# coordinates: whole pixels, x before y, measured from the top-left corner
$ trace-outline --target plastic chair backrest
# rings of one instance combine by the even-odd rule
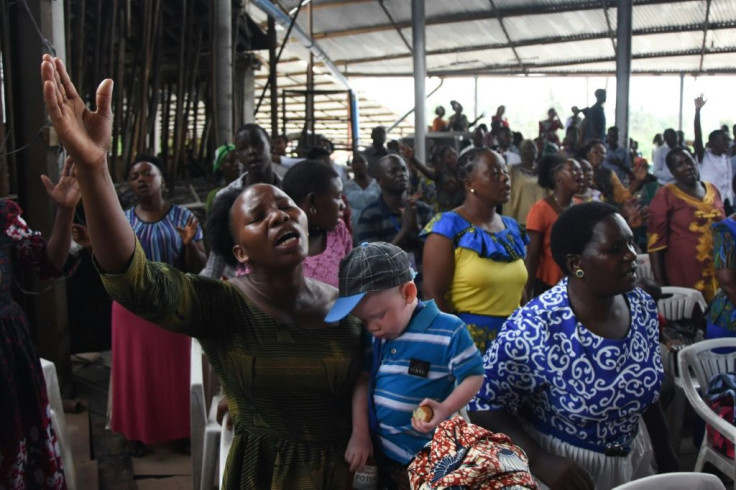
[[[636,258],[637,264],[637,275],[641,278],[649,279],[653,279],[653,273],[651,267],[650,259],[648,254],[638,254]]]
[[[679,352],[679,356],[683,358],[684,366],[692,368],[699,384],[701,396],[707,388],[709,382],[714,375],[721,373],[736,373],[736,338],[718,338],[695,343]]]
[[[668,295],[668,297],[658,300],[658,310],[664,315],[666,319],[673,321],[692,317],[694,308],[697,304],[704,312],[707,306],[701,292],[695,289],[670,286],[661,287],[663,295]]]
[[[719,478],[712,474],[706,473],[682,472],[659,474],[635,480],[613,488],[613,490],[652,490],[656,489],[681,490],[725,490],[725,487]]]

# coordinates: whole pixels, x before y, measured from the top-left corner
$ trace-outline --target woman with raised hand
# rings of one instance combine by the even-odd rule
[[[235,433],[226,468],[223,488],[346,488],[350,470],[362,466],[370,450],[367,416],[367,390],[355,389],[356,385],[367,386],[367,376],[361,376],[364,349],[359,321],[349,316],[337,326],[324,324],[324,318],[337,295],[336,288],[304,277],[302,264],[308,252],[307,217],[284,192],[266,183],[249,186],[234,203],[229,216],[234,245],[230,251],[240,263],[248,263],[251,273],[225,282],[183,273],[168,265],[147,260],[119,204],[107,167],[106,156],[110,144],[112,80],[104,80],[97,89],[97,112],[90,112],[78,95],[61,60],[45,55],[41,66],[45,100],[50,118],[64,146],[75,159],[91,239],[102,278],[112,297],[128,309],[163,328],[197,337],[222,383],[229,405]],[[351,402],[355,391],[356,407],[364,408],[351,410]]]
[[[509,201],[511,184],[507,166],[499,154],[487,148],[472,151],[463,169],[466,194],[464,202],[453,210],[436,215],[421,232],[420,237],[426,237],[423,256],[424,281],[423,288],[425,299],[434,299],[440,310],[458,315],[467,325],[477,347],[483,352],[488,348],[505,320],[520,305],[527,276],[524,260],[527,239],[515,220],[497,213],[495,208]]]
[[[485,356],[485,373],[483,386],[468,408],[473,422],[495,432],[504,432],[526,451],[532,473],[551,489],[607,489],[655,473],[655,461],[659,472],[677,471],[678,463],[671,445],[659,398],[664,371],[660,358],[658,321],[656,304],[649,295],[636,287],[636,253],[633,234],[614,206],[598,202],[590,202],[574,206],[560,215],[553,226],[551,240],[552,255],[565,276],[559,283],[512,314]]]
[[[45,175],[41,178],[49,196],[57,207],[53,230],[47,242],[38,232],[32,231],[21,217],[22,211],[16,203],[8,199],[0,198],[0,361],[0,456],[0,488],[40,488],[65,489],[66,485],[57,435],[49,418],[49,404],[43,371],[30,334],[30,327],[23,308],[12,298],[13,270],[17,264],[24,271],[42,278],[60,276],[68,255],[71,239],[71,230],[74,211],[81,195],[75,178],[71,159],[66,159],[58,184],[54,185]]]

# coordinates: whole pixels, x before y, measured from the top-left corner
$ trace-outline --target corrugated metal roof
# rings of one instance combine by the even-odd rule
[[[617,2],[613,0],[425,0],[427,68],[430,75],[443,77],[476,75],[529,74],[615,74],[615,32],[617,20]],[[736,0],[633,0],[632,73],[667,73],[705,74],[736,73]],[[411,76],[413,71],[411,52],[411,2],[407,0],[311,0],[315,41],[348,79],[352,76]],[[365,110],[361,109],[363,137],[367,140],[370,128],[377,123],[388,125],[399,116],[388,108]],[[278,81],[281,85],[303,79],[304,64],[290,63],[283,72],[290,72],[292,81]],[[306,57],[306,50],[294,40],[289,40],[283,57]],[[309,32],[308,7],[303,7],[296,22],[305,32]],[[286,12],[296,8],[300,0],[272,0]],[[318,75],[319,88],[338,88],[329,76]],[[255,20],[265,25],[265,15],[252,7],[249,12]],[[411,116],[397,131],[412,131]],[[258,120],[268,120],[268,107],[262,106]],[[284,31],[280,30],[279,41],[283,41]],[[329,110],[340,111],[330,103]]]

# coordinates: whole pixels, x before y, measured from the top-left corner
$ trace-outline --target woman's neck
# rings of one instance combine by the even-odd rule
[[[291,311],[297,309],[301,298],[307,289],[307,285],[301,264],[293,269],[273,270],[263,271],[256,266],[250,274],[241,277],[243,283],[249,291],[248,295],[254,302]]]
[[[495,218],[496,214],[496,208],[497,204],[490,204],[481,202],[478,198],[468,197],[465,201],[458,209],[470,222],[476,225],[491,224]]]
[[[325,230],[315,227],[309,227],[308,248],[308,255],[309,257],[317,255],[323,253],[326,247],[326,239],[327,233]]]
[[[553,198],[563,210],[571,205],[573,196],[575,195],[575,191],[571,191],[563,189],[556,187],[552,194]]]
[[[148,211],[156,211],[161,209],[166,206],[167,202],[165,201],[160,193],[145,197],[138,197],[138,204],[139,208]]]

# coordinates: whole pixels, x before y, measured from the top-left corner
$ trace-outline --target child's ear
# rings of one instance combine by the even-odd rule
[[[407,304],[411,303],[417,298],[418,292],[416,284],[412,281],[410,281],[401,286],[401,291]]]

